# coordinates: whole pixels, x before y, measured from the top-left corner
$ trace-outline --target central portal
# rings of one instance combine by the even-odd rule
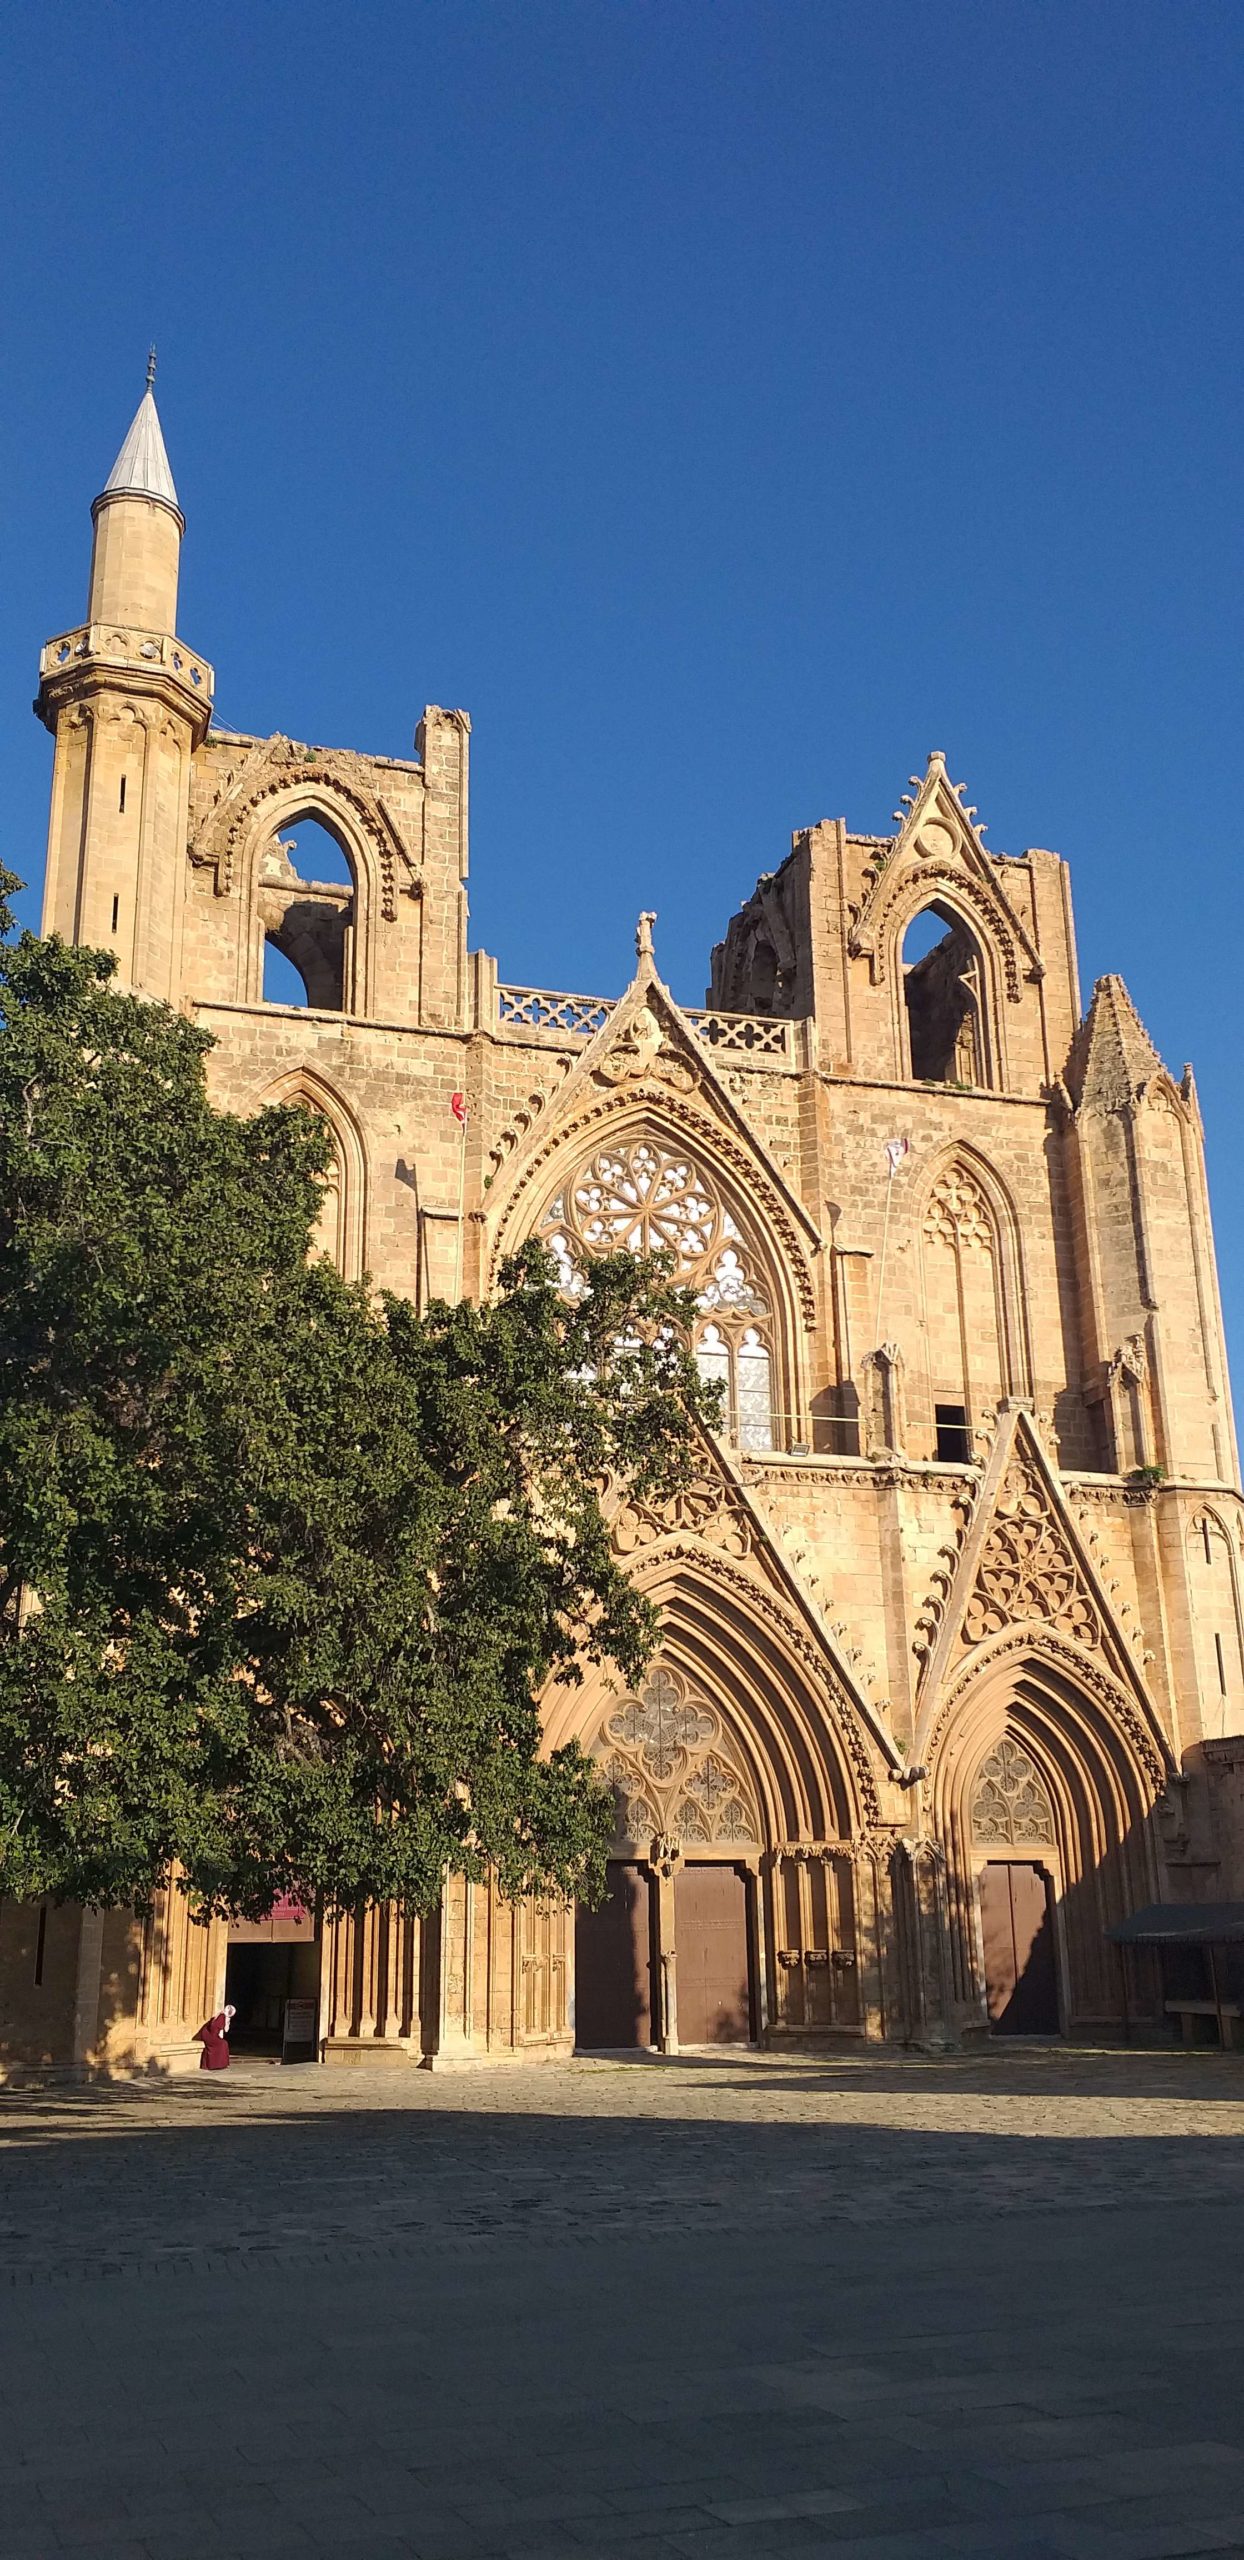
[[[606,1900],[596,1912],[580,1910],[576,1924],[576,2041],[583,2050],[750,2042],[762,2009],[751,1876],[758,1873],[764,1838],[756,1786],[743,1734],[728,1725],[724,1708],[684,1668],[660,1659],[637,1690],[609,1700],[593,1751],[614,1794],[615,1829]]]
[[[678,1869],[675,1886],[678,2039],[681,2046],[749,2042],[752,2032],[746,1876],[736,1866],[716,1863],[688,1863]]]

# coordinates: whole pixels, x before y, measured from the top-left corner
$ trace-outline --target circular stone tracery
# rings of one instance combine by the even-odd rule
[[[658,1834],[696,1845],[738,1841],[759,1842],[760,1832],[749,1786],[729,1755],[719,1719],[702,1695],[665,1667],[657,1668],[638,1692],[627,1695],[606,1719],[595,1753],[618,1794],[618,1839],[646,1849]]]
[[[724,1388],[723,1421],[744,1449],[766,1450],[773,1446],[772,1377],[769,1298],[752,1269],[746,1241],[717,1190],[688,1155],[665,1148],[649,1137],[627,1146],[602,1149],[568,1180],[544,1212],[537,1232],[554,1257],[563,1289],[572,1293],[581,1288],[580,1267],[585,1259],[622,1249],[639,1255],[661,1250],[673,1255],[676,1280],[693,1291],[702,1319],[696,1328],[695,1349],[702,1375]]]

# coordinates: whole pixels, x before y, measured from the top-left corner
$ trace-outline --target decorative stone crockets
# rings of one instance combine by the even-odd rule
[[[865,877],[863,895],[851,918],[850,951],[868,957],[873,982],[883,981],[897,918],[909,911],[917,890],[929,904],[943,894],[985,930],[999,954],[1007,998],[1018,1002],[1023,978],[1040,979],[1044,968],[1027,928],[1006,893],[998,867],[984,848],[982,832],[961,799],[962,786],[950,785],[943,756],[934,750],[896,841],[881,848]]]

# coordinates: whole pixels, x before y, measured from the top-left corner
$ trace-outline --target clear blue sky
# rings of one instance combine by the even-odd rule
[[[1241,730],[1241,126],[1244,14],[1238,0],[852,0],[535,0],[221,6],[197,12],[64,1],[7,15],[2,148],[5,562],[0,598],[6,860],[39,876],[50,746],[29,715],[38,643],[82,611],[90,515],[159,341],[161,411],[186,518],[181,629],[216,662],[220,716],[238,727],[404,754],[424,700],[469,707],[474,736],[472,932],[511,980],[613,992],[628,976],[636,910],[658,908],[658,957],[677,994],[700,1000],[711,941],[794,827],[831,814],[878,831],[930,745],[944,746],[1001,851],[1053,845],[1072,861],[1084,981],[1120,969],[1170,1065],[1197,1064],[1238,1375],[1244,1375],[1244,1177],[1236,1126],[1242,998],[1237,803]]]

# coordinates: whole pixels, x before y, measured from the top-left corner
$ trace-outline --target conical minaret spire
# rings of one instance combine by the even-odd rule
[[[175,630],[180,547],[184,525],[154,397],[155,349],[151,349],[144,392],[107,481],[92,507],[95,535],[88,614],[91,624],[113,621],[128,627],[171,633]]]
[[[173,478],[154,397],[155,351],[152,347],[148,361],[146,389],[96,506],[104,499],[122,494],[146,497],[175,511],[182,522]]]

